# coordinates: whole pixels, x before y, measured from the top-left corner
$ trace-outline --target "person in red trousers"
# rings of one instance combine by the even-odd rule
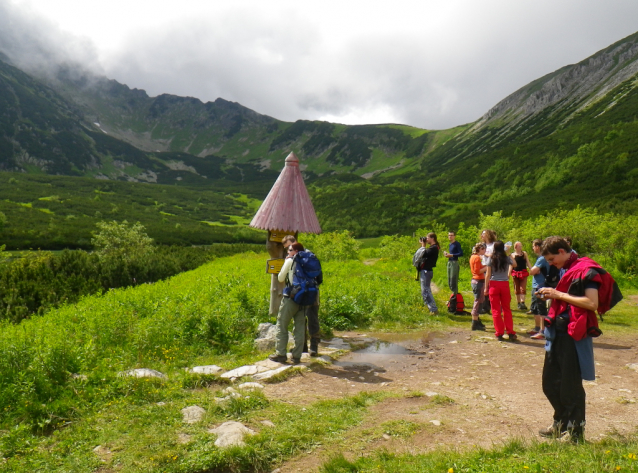
[[[489,297],[495,331],[495,335],[499,341],[504,341],[504,333],[507,332],[510,341],[517,341],[517,336],[513,327],[513,323],[512,312],[510,307],[511,297],[509,281],[512,269],[511,260],[505,252],[505,246],[502,241],[498,240],[494,244],[493,254],[486,273],[484,294]]]

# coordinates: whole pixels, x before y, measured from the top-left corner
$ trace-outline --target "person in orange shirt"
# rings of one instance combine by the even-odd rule
[[[471,284],[474,297],[474,304],[471,312],[472,320],[471,330],[476,330],[485,331],[485,326],[481,321],[479,317],[479,309],[484,302],[485,297],[484,293],[485,273],[488,267],[482,264],[482,257],[485,255],[486,247],[485,243],[477,243],[472,250],[472,255],[469,259],[472,276]]]

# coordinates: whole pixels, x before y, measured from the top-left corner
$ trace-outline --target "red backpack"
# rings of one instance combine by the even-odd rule
[[[465,308],[464,301],[462,294],[458,293],[459,294],[452,294],[449,299],[447,305],[449,313],[454,313],[456,314],[460,313],[464,313]]]

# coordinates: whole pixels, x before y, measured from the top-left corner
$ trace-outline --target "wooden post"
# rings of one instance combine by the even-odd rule
[[[279,282],[276,274],[271,274],[270,300],[269,315],[277,315],[283,297],[282,292],[283,294],[284,283]],[[271,241],[271,231],[268,231],[267,242],[266,244],[267,250],[271,258],[285,258],[286,254],[282,242]]]

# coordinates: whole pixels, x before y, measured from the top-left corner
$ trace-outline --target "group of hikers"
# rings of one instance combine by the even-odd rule
[[[545,340],[545,357],[542,375],[542,389],[554,410],[552,425],[538,433],[542,436],[575,442],[584,441],[585,411],[585,392],[581,380],[595,380],[595,368],[593,348],[593,339],[601,335],[596,312],[602,315],[623,298],[612,276],[590,258],[580,256],[571,248],[571,239],[557,236],[533,240],[532,246],[537,258],[533,266],[520,241],[516,242],[511,253],[508,244],[502,242],[492,230],[484,229],[479,237],[481,241],[473,247],[470,263],[474,301],[471,313],[473,330],[487,330],[478,315],[488,314],[492,315],[495,337],[502,342],[506,333],[509,341],[518,341],[513,325],[509,277],[512,277],[518,310],[527,311],[525,303],[527,280],[530,274],[533,278],[531,306],[527,313],[534,315],[535,327],[528,332],[532,339]],[[439,312],[429,287],[440,249],[436,234],[430,233],[419,240],[421,246],[413,256],[413,265],[417,268],[424,303],[434,315]],[[459,264],[457,259],[464,254],[454,232],[448,232],[449,249],[442,254],[448,259],[447,266],[448,285],[452,294],[448,303],[450,312],[457,313]]]
[[[481,241],[474,245],[470,259],[473,298],[471,330],[483,330],[487,328],[480,319],[481,313],[492,316],[495,337],[500,341],[517,341],[518,337],[514,329],[511,305],[510,276],[513,280],[518,310],[526,311],[525,299],[528,276],[532,275],[532,296],[529,314],[534,315],[535,325],[529,332],[532,339],[545,341],[545,357],[542,375],[542,389],[554,410],[552,425],[539,432],[541,436],[559,438],[564,441],[581,442],[584,438],[585,414],[585,393],[582,380],[595,380],[593,339],[601,335],[596,312],[602,315],[623,298],[610,274],[590,258],[580,256],[572,249],[570,239],[558,236],[534,240],[531,245],[537,257],[533,266],[521,243],[503,243],[492,230],[484,229],[479,237]],[[277,278],[285,286],[277,320],[276,351],[268,359],[281,363],[287,362],[288,326],[293,322],[294,346],[292,350],[292,363],[299,363],[304,350],[317,357],[320,338],[319,313],[319,286],[322,281],[321,266],[317,258],[290,234],[282,242],[287,255]],[[441,249],[435,232],[419,239],[420,245],[413,258],[413,265],[417,268],[423,301],[433,315],[439,311],[431,289],[431,282]],[[459,259],[463,254],[460,243],[456,241],[455,231],[448,232],[449,248],[442,253],[447,260],[447,279],[452,295],[448,303],[450,312],[456,313],[462,296],[458,293]],[[309,332],[310,348],[306,350],[306,328]]]

